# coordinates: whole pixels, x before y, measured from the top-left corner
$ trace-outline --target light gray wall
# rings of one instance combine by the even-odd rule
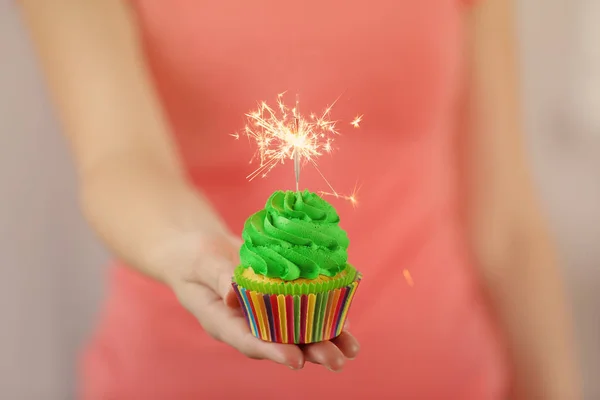
[[[521,35],[526,121],[535,176],[559,244],[564,263],[563,272],[573,304],[585,384],[586,400],[600,400],[600,265],[600,45],[600,0],[522,0],[521,5]]]
[[[90,323],[100,292],[101,269],[105,262],[105,256],[89,233],[78,213],[74,179],[69,158],[50,108],[24,32],[18,22],[15,3],[1,0],[0,8],[0,400],[66,400],[71,396],[73,383],[73,361],[76,349]]]
[[[76,349],[90,325],[101,290],[102,270],[106,257],[85,227],[77,208],[75,184],[68,155],[58,133],[59,129],[49,107],[37,69],[13,2],[0,0],[0,380],[0,398],[20,400],[64,400],[72,395],[74,360]],[[600,36],[600,2],[596,0],[524,0],[520,2],[523,55],[526,122],[535,175],[565,260],[564,273],[574,302],[579,341],[585,369],[587,400],[600,399],[600,383],[596,376],[600,371],[600,186],[600,49],[596,42]]]

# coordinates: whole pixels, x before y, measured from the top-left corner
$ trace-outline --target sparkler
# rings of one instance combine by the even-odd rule
[[[357,189],[350,195],[339,194],[332,186],[319,169],[316,159],[323,154],[332,152],[334,139],[339,133],[336,127],[337,121],[332,120],[330,116],[331,111],[337,100],[329,106],[319,115],[312,113],[307,119],[299,113],[299,99],[297,95],[295,106],[290,109],[283,101],[284,92],[277,95],[277,107],[271,107],[264,101],[260,103],[257,110],[246,114],[248,121],[242,134],[257,143],[257,150],[250,163],[258,159],[259,167],[246,177],[250,180],[260,177],[266,177],[271,170],[279,164],[284,164],[286,160],[293,160],[296,190],[299,191],[300,171],[303,164],[309,163],[313,165],[330,189],[330,192],[319,192],[323,195],[329,195],[349,200],[353,205],[357,204],[356,195]],[[358,129],[363,116],[359,115],[349,124]],[[240,134],[236,133],[232,135],[239,140]]]

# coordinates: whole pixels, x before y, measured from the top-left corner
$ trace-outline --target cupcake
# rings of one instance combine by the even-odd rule
[[[341,334],[350,306],[361,277],[354,267],[347,263],[347,250],[349,242],[346,232],[339,227],[339,217],[334,207],[318,195],[312,192],[276,191],[267,200],[265,208],[250,216],[245,223],[242,235],[244,242],[240,250],[241,263],[234,272],[233,286],[253,336],[269,342],[302,344],[330,340]]]

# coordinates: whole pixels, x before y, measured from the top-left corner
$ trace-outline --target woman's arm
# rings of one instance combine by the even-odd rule
[[[571,328],[553,246],[544,221],[529,172],[521,128],[515,38],[514,11],[512,1],[502,0],[485,0],[473,9],[469,18],[470,86],[470,120],[467,175],[469,184],[468,210],[469,224],[473,247],[490,299],[504,332],[512,364],[513,380],[513,395],[515,399],[573,400],[581,398],[580,385],[572,343]]]
[[[332,369],[341,369],[346,356],[354,357],[359,344],[346,332],[334,344],[327,342],[305,348],[304,353],[296,346],[264,343],[251,335],[239,310],[227,307],[223,299],[232,300],[231,279],[240,243],[232,236],[208,203],[188,182],[169,132],[169,127],[153,88],[145,63],[133,16],[124,0],[21,0],[23,15],[35,44],[65,131],[73,150],[79,177],[83,207],[90,223],[114,253],[134,268],[169,285],[186,308],[197,318],[208,333],[253,358],[265,358],[296,368],[302,367],[304,360],[320,363]]]
[[[179,239],[175,232],[184,232],[191,236],[191,242],[200,242],[200,236],[210,230],[225,232],[224,227],[201,198],[192,191],[185,179],[172,141],[167,133],[168,127],[151,86],[131,18],[121,1],[44,1],[26,0],[21,2],[24,18],[36,46],[65,132],[72,147],[78,172],[84,210],[93,227],[116,255],[155,278],[165,281],[168,274],[161,259],[175,254],[160,254],[163,248],[169,248],[171,241]]]

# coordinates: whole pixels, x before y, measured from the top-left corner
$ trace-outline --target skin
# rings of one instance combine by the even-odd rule
[[[81,203],[89,222],[113,253],[139,271],[167,284],[211,336],[230,345],[251,358],[271,360],[297,370],[309,361],[338,372],[360,350],[357,340],[347,331],[334,341],[302,346],[265,343],[251,336],[229,286],[241,240],[232,236],[205,199],[188,182],[147,71],[131,12],[122,0],[21,0],[23,17],[30,30],[75,159],[80,183]],[[512,4],[505,0],[488,0],[473,8],[466,20],[470,69],[466,125],[470,128],[459,144],[465,185],[465,226],[490,304],[505,335],[513,372],[512,399],[580,399],[578,375],[571,346],[570,327],[552,245],[528,173],[520,123],[515,52]]]
[[[480,3],[467,18],[469,65],[469,82],[467,128],[468,134],[462,148],[463,175],[466,183],[466,219],[471,246],[493,310],[504,333],[513,373],[511,399],[581,399],[581,394],[578,368],[575,361],[570,320],[553,244],[547,228],[528,168],[524,138],[521,126],[515,32],[515,1],[487,0]]]

